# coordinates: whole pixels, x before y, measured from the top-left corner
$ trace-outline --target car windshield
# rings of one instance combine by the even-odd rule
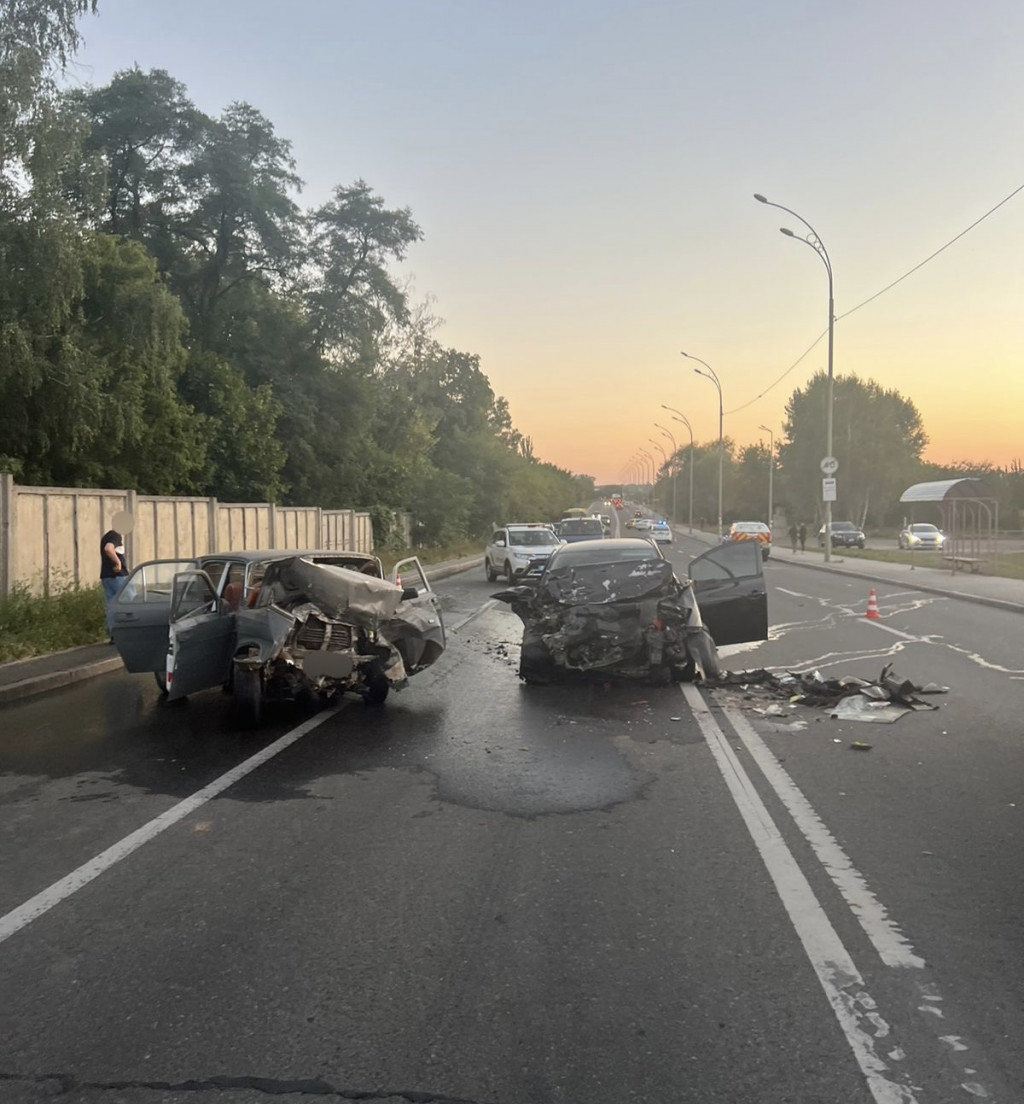
[[[549,570],[571,566],[589,565],[605,563],[624,562],[662,558],[649,542],[637,542],[636,547],[623,547],[609,551],[603,547],[586,548],[572,547],[562,549],[553,556],[549,562]]]
[[[857,527],[852,522],[846,521],[841,521],[837,522],[833,522],[832,527],[833,531],[856,531]]]
[[[932,534],[938,532],[937,528],[933,525],[929,524],[914,524],[910,526],[910,530],[915,533],[922,534]]]
[[[532,547],[537,546],[552,546],[558,543],[557,538],[552,530],[537,528],[539,529],[515,530],[510,530],[509,537],[511,545]]]

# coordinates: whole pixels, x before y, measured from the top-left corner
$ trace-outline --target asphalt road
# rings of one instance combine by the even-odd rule
[[[0,1101],[264,1103],[270,1096],[514,1104],[929,1102],[1024,1100],[1024,889],[1019,875],[1024,816],[1020,615],[879,587],[880,622],[864,619],[864,583],[768,561],[771,640],[724,656],[732,670],[760,667],[873,677],[889,662],[901,677],[949,686],[937,709],[881,726],[831,720],[824,711],[797,705],[774,717],[760,691],[591,683],[525,688],[515,676],[519,622],[490,596],[482,571],[438,583],[452,635],[444,659],[377,710],[354,700],[325,715],[282,707],[255,738],[231,730],[227,698],[214,691],[168,707],[150,679],[117,673],[0,712]],[[702,546],[681,540],[680,565]]]

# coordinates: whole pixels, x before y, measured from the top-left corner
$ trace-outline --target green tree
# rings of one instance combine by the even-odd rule
[[[904,488],[915,480],[927,438],[915,405],[896,391],[851,375],[834,379],[833,452],[838,461],[838,499],[833,508],[833,517],[847,517],[861,524],[886,515]],[[789,516],[821,517],[821,483],[820,460],[825,456],[827,379],[824,373],[817,373],[803,390],[795,391],[787,404],[783,428],[786,437],[779,449],[785,499]]]

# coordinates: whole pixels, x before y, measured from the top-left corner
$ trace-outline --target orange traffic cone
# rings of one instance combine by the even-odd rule
[[[880,614],[878,609],[876,593],[874,588],[870,588],[867,609],[865,615],[866,618],[875,620],[880,619]]]

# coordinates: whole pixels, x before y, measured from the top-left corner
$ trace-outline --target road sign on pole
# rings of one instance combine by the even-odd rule
[[[822,478],[822,502],[835,502],[837,499],[837,481],[833,478]]]
[[[838,468],[838,462],[836,458],[832,456],[825,456],[820,462],[820,469],[824,476],[834,476]]]

